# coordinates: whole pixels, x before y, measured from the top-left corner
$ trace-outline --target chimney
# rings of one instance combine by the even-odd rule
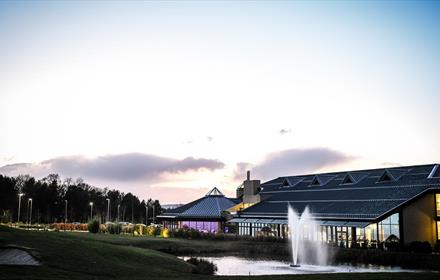
[[[248,169],[247,173],[247,177],[245,181],[243,183],[243,202],[247,204],[254,204],[260,202],[260,193],[259,195],[260,189],[260,180],[251,180],[250,177],[250,172]]]

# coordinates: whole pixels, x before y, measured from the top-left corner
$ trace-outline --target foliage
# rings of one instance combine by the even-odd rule
[[[196,274],[213,275],[217,270],[217,266],[213,263],[209,261],[203,259],[195,258],[191,258],[187,260],[187,262],[195,266],[192,272]]]
[[[54,223],[49,225],[49,228],[58,231],[88,231],[88,224],[82,223]]]
[[[432,253],[432,248],[429,242],[425,241],[421,242],[422,241],[415,241],[410,243],[407,249],[408,250],[411,252],[416,253],[423,253],[428,254]]]
[[[161,228],[158,226],[154,225],[150,225],[145,228],[144,234],[150,236],[156,236],[161,234]]]
[[[160,234],[161,237],[168,238],[170,237],[170,232],[168,228],[162,228]]]
[[[107,225],[107,229],[108,233],[113,234],[120,234],[122,231],[122,226],[121,224],[109,223]]]
[[[107,214],[107,203],[106,198],[110,198],[110,220],[129,221],[133,223],[137,223],[145,221],[145,207],[148,206],[148,213],[151,221],[153,210],[153,206],[155,215],[159,215],[162,211],[159,201],[150,199],[140,201],[138,197],[130,193],[125,194],[118,191],[98,188],[85,183],[81,178],[75,180],[68,178],[62,181],[57,174],[51,174],[39,181],[28,175],[22,175],[15,177],[11,177],[0,175],[0,222],[5,223],[12,222],[16,222],[18,215],[18,194],[23,193],[21,200],[20,220],[25,222],[26,216],[27,202],[29,198],[33,198],[32,222],[50,224],[54,222],[59,222],[67,220],[74,222],[86,222],[90,217],[90,208],[89,203],[93,201],[93,215],[98,217],[103,221]],[[67,218],[66,215],[66,201],[67,203]],[[119,217],[117,217],[118,211],[119,204]]]
[[[100,222],[96,219],[92,219],[94,220],[89,221],[88,225],[88,229],[90,233],[98,233],[100,229]]]
[[[140,224],[136,224],[135,226],[134,224],[133,233],[135,236],[140,235],[142,235],[146,227],[144,226],[146,225]]]
[[[260,235],[255,237],[242,235],[223,233],[208,233],[199,231],[195,229],[184,226],[184,227],[173,230],[170,235],[177,238],[195,239],[199,239],[229,241],[256,241],[271,242],[284,243],[288,241],[279,237],[264,235]]]

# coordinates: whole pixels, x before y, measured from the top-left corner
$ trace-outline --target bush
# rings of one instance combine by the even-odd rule
[[[439,253],[440,253],[440,241],[438,241],[435,245],[433,249],[434,252]]]
[[[160,236],[166,238],[170,237],[170,232],[168,228],[162,228],[160,234]]]
[[[187,260],[187,262],[195,266],[191,273],[193,273],[197,274],[212,275],[217,271],[217,266],[213,263],[209,261],[201,259],[193,258],[191,258]]]
[[[89,220],[88,227],[88,231],[91,233],[98,233],[100,229],[100,222],[98,220],[94,219],[90,221]]]
[[[428,254],[432,253],[432,248],[429,242],[425,241],[421,242],[422,241],[414,241],[409,244],[409,248],[408,248],[410,252],[419,253],[423,253]]]
[[[133,233],[135,236],[140,235],[142,235],[145,230],[145,225],[141,224],[138,224],[134,225],[133,229]]]
[[[108,233],[113,234],[120,234],[122,230],[122,225],[120,224],[109,223],[107,226]]]

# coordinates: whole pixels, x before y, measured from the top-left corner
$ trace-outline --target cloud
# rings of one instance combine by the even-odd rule
[[[0,173],[14,176],[21,174],[29,174],[38,177],[44,176],[50,173],[57,173],[64,177],[81,177],[89,179],[96,179],[112,181],[132,181],[141,180],[152,181],[157,179],[166,173],[183,173],[189,171],[197,171],[204,169],[212,171],[224,168],[225,164],[219,160],[213,159],[198,158],[188,157],[182,160],[141,153],[126,153],[128,154],[109,155],[92,158],[88,158],[81,156],[77,156],[59,157],[43,161],[39,163],[23,163],[7,165],[0,167]]]
[[[310,148],[308,149],[290,149],[272,153],[267,155],[264,160],[259,163],[252,166],[250,164],[238,163],[234,175],[241,175],[242,179],[245,170],[251,167],[252,178],[259,178],[265,180],[280,176],[300,174],[309,173],[317,171],[320,169],[348,162],[355,158],[341,152],[325,148]]]
[[[246,178],[246,172],[252,168],[252,164],[247,162],[240,162],[236,164],[236,167],[233,174],[233,179],[238,181],[247,179]]]
[[[282,135],[284,135],[292,132],[292,130],[290,129],[282,129],[278,132]]]
[[[392,167],[399,167],[403,165],[397,162],[384,162],[380,164],[383,166]]]

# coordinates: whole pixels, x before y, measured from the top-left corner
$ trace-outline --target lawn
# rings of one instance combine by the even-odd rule
[[[203,252],[207,253],[220,252],[235,252],[240,249],[251,246],[258,248],[259,244],[249,241],[242,242],[174,239],[153,238],[82,233],[58,232],[42,232],[18,230],[0,226],[0,245],[13,244],[33,248],[43,262],[43,267],[34,267],[0,266],[0,279],[139,279],[239,279],[243,278],[274,279],[308,279],[312,280],[319,279],[395,279],[439,279],[440,275],[436,273],[375,273],[353,274],[303,275],[294,276],[226,277],[197,275],[191,273],[192,266],[165,252]]]

